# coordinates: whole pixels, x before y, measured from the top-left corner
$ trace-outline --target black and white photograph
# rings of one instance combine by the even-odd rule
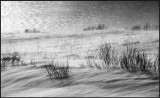
[[[100,1],[95,1],[1,1],[1,97],[159,97],[159,1]]]

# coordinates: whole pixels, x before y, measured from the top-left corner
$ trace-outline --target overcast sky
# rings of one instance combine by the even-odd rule
[[[42,31],[49,32],[54,32],[62,31],[65,33],[66,30],[70,31],[81,30],[85,27],[89,25],[95,25],[99,23],[101,23],[105,24],[109,27],[120,28],[124,28],[132,26],[136,24],[143,24],[147,22],[153,24],[159,24],[159,2],[155,1],[1,1],[1,32],[13,32],[18,30],[20,31],[24,31],[24,29],[29,28],[29,29],[36,28]]]

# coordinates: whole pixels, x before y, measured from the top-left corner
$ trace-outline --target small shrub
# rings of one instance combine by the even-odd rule
[[[69,77],[69,69],[70,69],[68,64],[68,62],[66,66],[62,65],[61,63],[61,65],[58,63],[51,62],[53,63],[51,64],[45,65],[46,71],[47,69],[48,74],[50,77],[51,80],[53,75],[55,79],[65,79]]]

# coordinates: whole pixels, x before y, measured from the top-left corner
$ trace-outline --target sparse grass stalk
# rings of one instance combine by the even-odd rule
[[[102,63],[104,68],[110,67],[111,66],[112,67],[118,65],[119,61],[118,59],[118,55],[116,53],[112,48],[111,45],[106,43],[107,44],[103,44],[100,46],[99,57],[99,58]]]

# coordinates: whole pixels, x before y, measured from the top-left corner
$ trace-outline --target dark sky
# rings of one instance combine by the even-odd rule
[[[95,25],[99,23],[103,23],[107,25],[108,27],[119,28],[125,28],[130,27],[136,24],[144,24],[147,22],[151,24],[159,24],[159,2],[155,1],[1,1],[1,31],[5,32],[9,32],[18,30],[22,31],[27,28],[36,28],[47,32],[60,31],[64,31],[68,30],[69,31],[74,30],[72,31],[80,30],[89,25]]]
[[[93,23],[94,19],[98,19],[96,20],[100,22],[100,23],[104,23],[110,25],[108,26],[124,27],[129,26],[133,24],[143,24],[146,22],[152,23],[154,24],[158,24],[159,22],[159,6],[158,2],[144,1],[114,1],[110,2],[104,1],[100,1],[96,2],[86,2],[84,5],[82,1],[82,4],[78,4],[80,3],[78,2],[75,4],[80,6],[77,7],[77,11],[79,8],[83,8],[82,9],[85,14],[84,17],[88,17],[88,22],[91,23],[89,22]],[[94,18],[89,18],[92,17]]]

